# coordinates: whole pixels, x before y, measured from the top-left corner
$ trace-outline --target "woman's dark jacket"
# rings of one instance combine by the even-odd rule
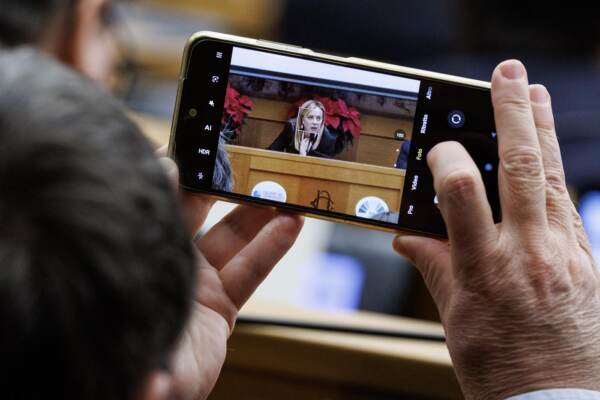
[[[294,120],[289,120],[285,125],[284,129],[267,149],[270,150],[279,151],[298,154],[299,152],[295,149],[294,144],[296,121]],[[337,137],[333,134],[325,127],[322,134],[321,140],[317,148],[311,149],[308,153],[309,156],[332,158],[339,152],[337,144]]]

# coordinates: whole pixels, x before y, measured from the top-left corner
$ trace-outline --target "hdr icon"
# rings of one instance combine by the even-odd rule
[[[201,148],[198,150],[198,154],[206,156],[209,156],[210,154],[210,150],[208,149]]]

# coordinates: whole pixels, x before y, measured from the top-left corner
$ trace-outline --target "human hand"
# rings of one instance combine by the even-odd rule
[[[310,150],[310,140],[307,136],[305,139],[304,135],[301,140],[300,145],[299,154],[303,156],[306,156]]]
[[[210,210],[215,203],[215,199],[208,195],[204,194],[183,191],[179,189],[179,175],[177,166],[173,160],[167,156],[168,146],[166,145],[156,150],[156,155],[161,163],[166,174],[172,184],[173,189],[177,194],[183,215],[183,218],[192,236],[196,234],[203,224]]]
[[[245,206],[238,206],[206,234],[196,242],[198,249],[198,282],[190,319],[174,360],[174,370],[177,392],[181,399],[205,399],[215,385],[226,355],[226,343],[233,328],[238,311],[279,260],[285,255],[299,234],[302,224],[302,218],[298,216],[281,214],[271,209]]]
[[[239,310],[280,259],[284,256],[297,238],[303,223],[302,217],[279,213],[272,209],[238,206],[205,234],[196,241],[198,267],[197,284],[190,317],[173,360],[174,388],[177,398],[195,400],[207,398],[215,384],[226,356],[226,344],[234,325]],[[209,197],[180,192],[179,197],[192,234],[198,231],[214,202]],[[178,171],[174,162],[163,157],[161,160],[176,189],[178,180]],[[166,156],[166,149],[160,149],[156,155]]]
[[[542,85],[529,86],[524,66],[516,61],[507,61],[497,66],[492,78],[492,99],[494,107],[500,160],[499,177],[502,223],[495,225],[479,171],[463,147],[455,142],[440,143],[432,149],[428,157],[441,212],[448,228],[449,244],[435,239],[406,235],[397,236],[394,243],[396,250],[411,260],[420,271],[437,305],[446,333],[448,347],[465,397],[469,399],[497,399],[538,389],[573,387],[600,391],[600,277],[579,217],[567,192],[558,142],[556,137],[549,94]]]

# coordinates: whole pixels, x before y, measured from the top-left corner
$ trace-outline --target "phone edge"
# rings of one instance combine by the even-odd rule
[[[174,155],[174,139],[177,128],[177,112],[180,107],[182,90],[186,75],[188,63],[194,45],[203,39],[211,39],[248,45],[270,50],[283,51],[301,56],[309,56],[324,60],[411,75],[416,75],[428,79],[440,80],[483,89],[491,89],[490,82],[424,70],[355,57],[344,57],[316,52],[311,49],[281,43],[210,31],[198,31],[190,36],[186,43],[183,53],[175,105],[172,118],[171,131],[169,137],[168,154],[172,159]],[[246,204],[250,203],[254,206],[277,209],[308,217],[332,222],[349,224],[355,226],[393,233],[405,232],[411,234],[446,239],[448,237],[430,232],[409,229],[400,227],[395,228],[366,223],[291,209],[286,207],[279,207],[275,205],[266,205],[258,202],[244,201],[235,197],[229,197],[222,194],[194,191],[182,186],[183,189],[192,193],[201,193],[216,199],[236,204]]]

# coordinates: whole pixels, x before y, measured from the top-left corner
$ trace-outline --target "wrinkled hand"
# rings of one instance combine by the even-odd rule
[[[239,310],[280,259],[285,255],[296,239],[302,227],[303,219],[298,216],[279,213],[272,209],[238,206],[205,234],[196,241],[198,266],[197,286],[190,319],[174,358],[174,372],[178,398],[192,400],[205,399],[215,385],[226,355],[226,344],[233,328]],[[185,213],[190,224],[189,228],[192,233],[197,232],[214,202],[207,196],[188,193],[179,193]],[[173,181],[177,182],[177,168],[171,160],[161,159]],[[160,149],[157,154],[164,155],[166,150]]]
[[[569,387],[600,390],[600,279],[581,221],[568,195],[548,91],[541,85],[529,86],[525,69],[520,62],[508,61],[499,65],[492,76],[492,99],[494,107],[500,159],[499,184],[503,223],[494,225],[480,173],[463,147],[454,142],[439,143],[428,155],[441,212],[448,228],[449,244],[435,239],[401,235],[395,239],[395,249],[414,262],[422,274],[438,308],[447,336],[447,344],[463,391],[467,399],[497,399],[537,389]]]

